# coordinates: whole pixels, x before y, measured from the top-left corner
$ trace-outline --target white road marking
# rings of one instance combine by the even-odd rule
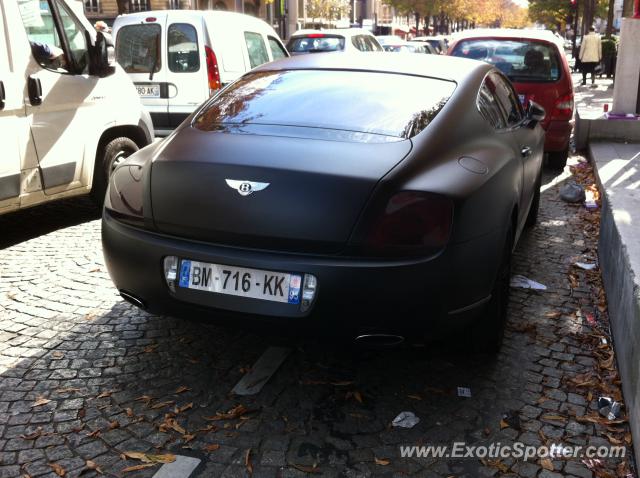
[[[200,459],[192,457],[177,455],[175,461],[171,463],[166,463],[154,474],[152,478],[188,478],[195,469],[197,468],[201,461]]]
[[[269,347],[255,363],[249,372],[243,376],[241,380],[232,388],[232,393],[239,395],[253,395],[259,393],[263,387],[273,375],[285,360],[291,352],[291,348],[275,347]]]

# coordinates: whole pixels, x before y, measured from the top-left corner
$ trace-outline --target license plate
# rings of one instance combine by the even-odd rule
[[[302,281],[302,276],[298,274],[293,274],[207,263],[188,260],[181,260],[179,286],[185,288],[264,300],[294,304],[300,304],[300,293]]]
[[[160,86],[156,84],[154,85],[136,85],[137,92],[140,97],[153,98],[160,98]]]

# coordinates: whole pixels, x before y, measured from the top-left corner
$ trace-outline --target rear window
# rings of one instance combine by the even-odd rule
[[[161,27],[157,24],[126,25],[119,30],[116,43],[116,59],[118,62],[127,73],[150,73],[151,71],[158,72],[161,68],[160,51]]]
[[[513,82],[553,82],[559,80],[561,76],[561,63],[555,46],[546,42],[533,40],[485,39],[461,40],[452,51],[452,55],[485,61],[494,65],[509,77]]]
[[[287,50],[291,53],[331,52],[332,51],[343,51],[345,46],[345,38],[339,36],[317,35],[310,36],[297,36],[294,38],[290,39],[287,45]]]
[[[171,24],[168,29],[168,63],[170,71],[180,73],[196,72],[200,69],[199,49],[196,29],[192,25],[186,24]]]
[[[455,83],[438,79],[385,73],[323,70],[294,70],[290,71],[267,71],[248,74],[230,86],[207,104],[194,121],[195,128],[207,131],[225,130],[224,125],[274,125],[284,127],[305,127],[357,132],[401,138],[410,138],[424,129],[443,107],[455,89]]]

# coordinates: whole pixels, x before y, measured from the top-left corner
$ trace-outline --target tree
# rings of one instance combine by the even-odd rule
[[[308,0],[306,6],[307,16],[311,17],[315,23],[316,19],[324,19],[331,21],[339,19],[348,14],[351,10],[351,4],[349,0]]]

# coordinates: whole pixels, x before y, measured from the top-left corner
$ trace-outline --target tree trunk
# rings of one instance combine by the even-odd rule
[[[416,30],[416,36],[419,36],[419,30],[420,18],[420,14],[417,12],[415,12]]]
[[[613,22],[614,10],[615,0],[609,0],[608,10],[607,21],[606,36],[607,38],[611,38],[612,33],[613,29]]]

